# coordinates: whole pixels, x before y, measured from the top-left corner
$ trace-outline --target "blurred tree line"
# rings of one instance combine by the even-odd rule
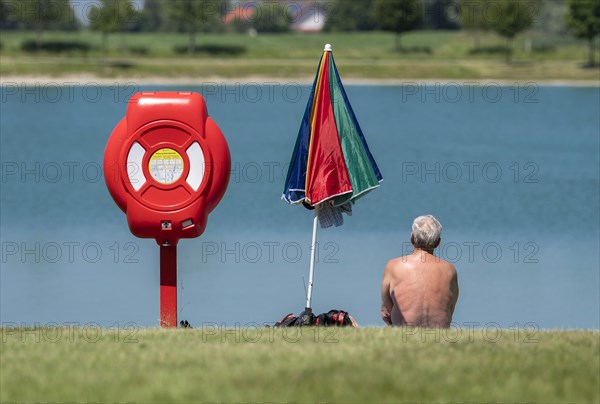
[[[191,28],[204,32],[220,32],[233,29],[240,31],[257,24],[265,31],[285,31],[291,18],[285,11],[286,0],[264,0],[246,10],[262,9],[267,4],[268,12],[257,12],[258,18],[247,13],[234,21],[233,28],[223,27],[223,13],[244,7],[244,1],[236,0],[145,0],[141,3],[127,0],[118,0],[121,8],[136,11],[130,20],[123,24],[122,29],[129,32],[141,31],[146,32],[186,32]],[[381,29],[382,20],[390,16],[377,15],[377,9],[395,7],[400,3],[405,3],[407,10],[415,6],[419,15],[419,23],[415,29],[444,30],[470,29],[477,24],[464,17],[468,14],[477,19],[493,19],[504,0],[321,0],[321,9],[329,14],[325,26],[326,31],[367,31]],[[86,9],[86,17],[76,16],[68,0],[0,0],[0,30],[33,30],[41,24],[47,30],[77,30],[85,27],[85,20],[91,24],[95,14],[90,8]],[[566,18],[573,3],[577,15],[582,9],[579,4],[589,3],[598,7],[598,0],[522,0],[534,4],[538,17],[534,22],[533,28],[542,32],[565,33],[571,28]],[[93,7],[102,7],[114,8],[114,3],[98,0],[91,3]],[[294,5],[307,0],[293,0]],[[261,21],[261,17],[269,17],[269,21]]]
[[[579,38],[589,40],[589,66],[595,66],[595,39],[600,33],[600,0],[355,0],[349,1],[337,0],[324,29],[331,31],[366,31],[379,29],[394,32],[396,36],[396,48],[401,49],[401,34],[415,29],[444,30],[464,29],[473,33],[475,54],[481,48],[481,32],[494,32],[506,39],[505,53],[508,62],[511,58],[514,38],[519,34],[531,29],[544,33],[555,34],[572,34]]]
[[[52,30],[71,31],[81,29],[81,24],[68,0],[0,0],[0,29],[5,30]]]

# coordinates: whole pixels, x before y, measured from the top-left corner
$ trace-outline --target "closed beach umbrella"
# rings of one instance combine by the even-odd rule
[[[307,208],[315,210],[311,254],[309,281],[305,313],[311,313],[311,304],[314,270],[317,224],[320,220],[322,228],[342,224],[341,212],[351,213],[351,204],[361,197],[379,186],[382,176],[370,151],[344,89],[337,70],[330,45],[326,45],[316,75],[294,148],[282,198],[290,204],[302,204]]]

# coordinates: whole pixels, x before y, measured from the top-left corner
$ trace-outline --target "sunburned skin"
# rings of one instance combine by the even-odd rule
[[[453,312],[458,298],[459,292],[456,270],[453,265],[432,255],[433,250],[427,251],[416,248],[413,254],[393,259],[389,261],[385,268],[382,286],[382,318],[387,324],[397,326],[409,326],[435,328],[448,328],[451,324]]]

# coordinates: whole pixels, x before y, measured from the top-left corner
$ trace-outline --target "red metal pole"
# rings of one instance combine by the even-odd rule
[[[177,327],[177,250],[176,246],[161,246],[160,247],[160,321],[162,327]]]

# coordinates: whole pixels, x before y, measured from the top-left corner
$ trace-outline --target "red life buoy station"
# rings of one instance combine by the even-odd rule
[[[191,92],[142,92],[134,95],[129,102],[126,115],[116,126],[108,141],[104,157],[104,169],[107,187],[116,204],[126,213],[130,230],[137,237],[154,238],[160,246],[160,318],[162,327],[177,327],[177,258],[176,247],[180,238],[196,238],[204,232],[209,214],[217,205],[226,191],[230,173],[230,154],[226,140],[216,123],[209,117],[204,99],[200,94]]]

